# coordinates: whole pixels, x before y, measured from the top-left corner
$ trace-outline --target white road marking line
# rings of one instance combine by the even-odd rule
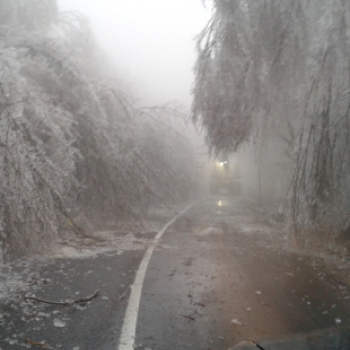
[[[192,207],[194,203],[192,203],[177,215],[164,226],[158,233],[153,240],[151,246],[147,250],[141,262],[135,278],[134,283],[132,287],[130,296],[125,316],[119,344],[117,348],[119,350],[133,350],[136,332],[136,327],[140,302],[141,294],[143,283],[149,262],[153,252],[159,242],[160,239],[167,229],[172,224],[191,207]]]

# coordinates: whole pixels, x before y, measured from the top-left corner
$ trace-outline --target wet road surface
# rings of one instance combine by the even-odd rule
[[[57,301],[74,300],[91,295],[95,290],[100,289],[98,297],[88,303],[78,304],[70,306],[53,305],[24,300],[22,295],[16,295],[0,304],[0,350],[30,348],[30,342],[46,343],[48,348],[73,350],[98,349],[116,349],[113,345],[117,342],[123,321],[126,306],[134,274],[143,256],[143,251],[128,251],[120,255],[112,252],[94,257],[74,259],[51,259],[45,262],[39,261],[30,267],[27,276],[31,276],[25,282],[30,284],[30,293],[26,293],[48,301]],[[43,347],[32,345],[33,349]]]
[[[163,238],[162,243],[166,248],[155,253],[149,267],[143,290],[138,323],[136,345],[157,349],[227,349],[246,337],[272,336],[332,327],[338,325],[349,325],[350,319],[348,302],[344,300],[344,294],[339,296],[337,287],[328,283],[325,273],[311,265],[305,259],[275,248],[270,244],[273,237],[259,228],[252,226],[251,218],[246,216],[238,201],[220,200],[216,199],[196,206],[184,218],[177,221]]]
[[[280,233],[256,222],[252,215],[243,206],[241,200],[216,197],[198,203],[168,229],[151,257],[143,286],[134,348],[145,349],[227,349],[245,338],[281,335],[350,324],[349,307],[350,294],[347,288],[330,275],[323,264],[315,264],[309,259],[283,250],[274,242],[280,239]],[[84,350],[117,350],[128,300],[136,272],[147,248],[142,246],[137,250],[120,252],[116,251],[78,259],[51,259],[33,264],[28,271],[23,261],[22,273],[35,296],[50,300],[62,300],[87,296],[99,288],[101,292],[97,298],[85,304],[72,306],[56,306],[24,301],[21,294],[14,295],[11,299],[0,302],[0,349],[19,349],[32,346],[24,341],[31,340],[47,344],[53,349]],[[154,237],[155,233],[149,233],[148,238]]]

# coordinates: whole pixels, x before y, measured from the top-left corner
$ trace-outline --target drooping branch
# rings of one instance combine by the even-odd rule
[[[308,224],[328,221],[339,227],[349,225],[350,210],[348,172],[350,168],[349,119],[350,55],[350,3],[346,1],[310,0],[267,0],[251,2],[244,0],[233,1],[215,0],[214,13],[210,22],[197,39],[197,61],[195,67],[195,82],[193,92],[193,120],[202,124],[207,133],[208,146],[217,152],[223,150],[235,151],[244,142],[253,140],[265,169],[273,168],[274,164],[268,164],[269,152],[285,166],[283,176],[291,181],[287,194],[294,223],[297,228]]]

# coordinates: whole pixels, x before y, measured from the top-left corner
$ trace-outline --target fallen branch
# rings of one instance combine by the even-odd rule
[[[193,316],[189,315],[182,315],[183,317],[190,320],[191,321],[195,321],[195,318]]]
[[[26,339],[24,339],[24,342],[29,345],[34,346],[32,345],[37,346],[39,346],[43,348],[53,349],[44,343],[34,341]]]
[[[205,305],[201,303],[197,302],[196,302],[192,305],[197,305],[203,307],[205,307]]]
[[[250,343],[255,346],[261,350],[265,350],[262,346],[255,342],[249,339],[246,339],[244,340]]]
[[[63,302],[48,301],[43,299],[37,298],[36,297],[24,296],[24,299],[27,300],[32,300],[43,303],[48,304],[59,305],[68,306],[72,306],[73,304],[84,303],[92,300],[97,297],[99,293],[99,289],[98,289],[91,295],[85,298],[81,298],[73,301],[70,300]]]
[[[126,293],[124,293],[117,299],[122,300],[123,300],[126,295]]]

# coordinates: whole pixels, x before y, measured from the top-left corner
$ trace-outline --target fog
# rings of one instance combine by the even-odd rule
[[[92,30],[98,43],[116,66],[123,78],[131,84],[136,99],[141,99],[140,104],[163,104],[169,101],[177,100],[188,109],[191,104],[191,87],[193,80],[192,68],[195,60],[195,43],[193,39],[204,27],[210,17],[210,10],[207,4],[205,8],[200,0],[181,0],[175,1],[153,0],[148,1],[138,0],[102,0],[98,2],[91,0],[58,0],[60,11],[78,11],[89,18]]]
[[[2,198],[7,211],[0,211],[0,224],[5,223],[6,250],[16,257],[40,244],[48,246],[57,237],[91,232],[98,226],[134,217],[143,218],[152,206],[177,204],[199,194],[250,196],[262,206],[268,206],[297,228],[326,224],[340,231],[349,227],[349,180],[350,102],[348,68],[348,41],[348,28],[340,15],[345,11],[350,19],[350,3],[337,5],[338,10],[324,23],[327,1],[315,12],[316,3],[299,3],[306,27],[300,27],[299,12],[290,17],[290,0],[284,0],[270,10],[257,2],[247,9],[245,1],[214,1],[215,11],[207,27],[211,11],[199,0],[172,3],[163,1],[125,2],[59,1],[60,14],[56,0],[0,0],[1,49],[0,53],[3,114],[0,138],[2,163],[0,193],[12,193]],[[196,134],[192,123],[188,122],[193,96],[192,117],[203,132],[204,140]],[[46,243],[41,239],[42,226],[50,227]],[[175,104],[163,105],[174,100],[185,106],[185,112]],[[16,222],[9,222],[7,213],[15,213]],[[324,43],[324,37],[338,37],[336,41]],[[288,40],[282,45],[284,33],[288,33]],[[282,23],[279,14],[281,9],[284,14]],[[84,18],[90,23],[91,31],[87,27]],[[208,161],[208,147],[212,156]],[[320,83],[315,86],[314,76]]]
[[[350,75],[350,35],[350,1],[305,0],[180,0],[171,2],[163,0],[0,0],[0,335],[0,350],[15,346],[90,350],[112,348],[119,350],[177,348],[231,348],[241,338],[282,334],[336,326],[348,336],[350,285]],[[305,337],[307,344],[319,344],[317,332]],[[326,333],[339,343],[334,328]],[[213,10],[203,6],[211,2]]]

